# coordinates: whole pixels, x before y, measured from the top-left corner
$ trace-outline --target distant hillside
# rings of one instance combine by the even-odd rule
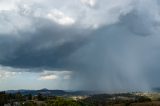
[[[155,87],[157,88],[152,88],[152,91],[155,92],[160,92],[160,87]]]
[[[23,90],[25,89],[19,90],[9,90],[4,92],[13,94],[17,93],[20,93],[24,95],[32,94],[33,95],[38,95],[40,92],[42,95],[55,96],[63,96],[67,95],[65,96],[72,95],[76,95],[74,96],[79,95],[83,96],[86,95],[90,95],[95,94],[95,92],[83,91],[72,91],[58,90],[49,90],[45,88],[46,89],[34,90]]]

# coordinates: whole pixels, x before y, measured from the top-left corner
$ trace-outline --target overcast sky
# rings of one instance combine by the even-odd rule
[[[40,88],[75,90],[92,90],[115,91],[149,90],[154,87],[160,87],[160,80],[159,76],[160,72],[160,4],[159,0],[0,0],[0,90],[17,89],[42,89]]]

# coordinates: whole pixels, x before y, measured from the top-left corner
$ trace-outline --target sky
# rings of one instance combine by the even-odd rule
[[[150,90],[154,87],[160,87],[160,80],[159,76],[160,72],[160,12],[160,0],[26,0],[0,0],[0,90],[19,89],[40,89],[44,88],[53,89],[76,90],[95,90],[111,92],[121,91]]]

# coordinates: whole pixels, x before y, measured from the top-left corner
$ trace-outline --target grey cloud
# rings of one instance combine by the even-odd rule
[[[78,11],[78,7],[86,12],[86,15],[82,14],[82,20],[78,19],[74,25],[68,26],[58,25],[60,24],[56,23],[57,19],[53,17],[54,22],[46,17],[49,12],[55,9],[59,5],[65,4],[61,3],[55,4],[56,1],[52,2],[49,1],[43,5],[41,4],[44,2],[26,2],[22,1],[22,2],[15,1],[15,5],[16,9],[14,10],[2,10],[0,14],[1,14],[1,18],[2,26],[4,25],[4,27],[1,27],[1,32],[0,36],[3,40],[1,47],[4,48],[9,48],[1,52],[0,58],[5,58],[0,61],[1,64],[16,67],[54,67],[52,68],[59,67],[64,67],[64,62],[69,63],[64,59],[87,43],[90,35],[89,34],[93,29],[87,26],[98,24],[97,28],[102,24],[101,20],[105,22],[105,20],[100,16],[90,21],[88,14],[92,16],[103,14],[104,11],[102,7],[98,7],[98,10],[84,10],[86,8],[79,2],[74,2],[77,6],[76,11],[82,13],[81,11]],[[68,21],[61,11],[63,12],[65,9],[61,9],[55,12],[53,15],[58,15],[58,17],[63,19],[57,21]],[[120,13],[116,16],[114,12],[114,19],[109,23],[107,22],[106,24],[111,24],[117,21],[117,19]],[[72,13],[66,12],[75,18],[79,18],[79,14],[73,14],[73,10]],[[50,7],[46,8],[46,5],[50,5],[48,2],[56,6],[54,8]],[[111,5],[111,9],[107,8],[104,10],[109,11],[117,7]],[[124,5],[119,2],[118,6],[122,7]],[[106,16],[109,18],[111,15],[106,12]],[[70,0],[69,3],[66,3],[68,6],[72,4]],[[66,7],[70,11],[70,8]],[[122,11],[126,11],[123,8]],[[103,12],[98,13],[102,10]],[[3,24],[3,22],[6,23],[8,24]],[[102,1],[100,4],[102,5]],[[22,5],[19,4],[22,3]]]
[[[2,51],[1,53],[1,57],[6,59],[2,60],[4,59],[1,60],[1,64],[10,66],[19,67],[53,67],[53,68],[57,67],[61,67],[60,65],[64,66],[63,65],[63,59],[70,55],[73,52],[77,49],[79,48],[86,43],[87,39],[82,36],[77,36],[77,33],[74,33],[74,31],[70,32],[66,32],[65,29],[61,28],[57,28],[52,25],[48,25],[48,26],[36,29],[37,32],[35,33],[28,33],[22,32],[23,36],[22,39],[16,38],[18,39],[10,39],[13,37],[2,37],[3,39],[1,50],[6,49],[4,50],[4,54]],[[5,48],[9,48],[9,50],[8,50]],[[26,36],[30,36],[29,38]]]

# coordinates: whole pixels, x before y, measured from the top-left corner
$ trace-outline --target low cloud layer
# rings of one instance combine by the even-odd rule
[[[90,89],[94,87],[95,90],[103,90],[107,91],[124,90],[150,89],[151,87],[158,86],[158,79],[151,80],[157,73],[159,69],[158,63],[159,57],[159,50],[160,42],[159,44],[160,22],[160,12],[159,6],[160,4],[158,0],[111,0],[69,0],[65,1],[53,0],[27,0],[29,1],[21,0],[0,0],[0,65],[5,66],[23,69],[23,71],[36,72],[43,72],[43,70],[56,70],[60,71],[67,70],[72,72],[72,76],[68,75],[64,76],[64,79],[70,79],[71,86],[75,89]],[[40,79],[42,80],[51,79],[57,79],[58,77],[53,73],[51,74],[43,74]],[[154,74],[148,74],[152,72]]]
[[[39,80],[54,80],[58,79],[69,80],[72,76],[72,72],[70,71],[62,71],[48,70],[44,70],[41,74],[39,78]]]

